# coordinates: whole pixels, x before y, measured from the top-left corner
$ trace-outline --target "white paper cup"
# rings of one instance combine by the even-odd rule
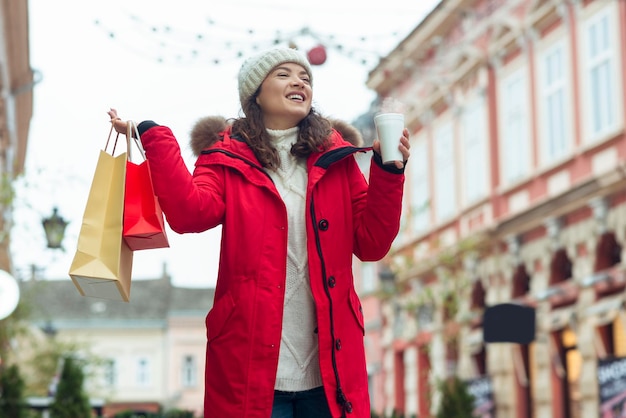
[[[403,156],[399,149],[400,141],[404,127],[404,115],[397,113],[383,113],[375,116],[374,121],[376,128],[378,138],[381,144],[381,153],[383,164],[391,164],[397,161],[403,161]]]

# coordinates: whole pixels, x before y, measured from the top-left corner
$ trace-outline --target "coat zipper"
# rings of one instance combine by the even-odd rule
[[[333,310],[333,303],[328,286],[326,271],[317,222],[314,209],[314,199],[312,195],[311,197],[310,212],[314,230],[316,246],[320,262],[322,274],[322,279],[325,293],[329,302],[330,328],[332,351],[332,364],[337,386],[336,397],[337,395],[337,402],[342,406],[342,418],[346,418],[346,413],[348,401],[343,391],[341,384],[336,360],[335,333]]]

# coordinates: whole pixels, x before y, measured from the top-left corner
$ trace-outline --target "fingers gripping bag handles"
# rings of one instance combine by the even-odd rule
[[[139,135],[136,124],[129,120],[127,127],[128,153],[129,157],[126,164],[126,176],[125,187],[123,236],[126,243],[131,250],[139,250],[163,248],[169,247],[168,239],[166,233],[163,214],[153,188],[149,165],[139,141]],[[134,141],[141,154],[143,161],[138,164],[133,162],[131,156],[131,144]]]
[[[119,133],[115,138],[111,153],[107,152],[113,131],[112,125],[104,150],[100,152],[87,200],[77,244],[77,249],[68,273],[82,296],[128,301],[130,293],[133,253],[122,238],[127,152],[115,154]]]

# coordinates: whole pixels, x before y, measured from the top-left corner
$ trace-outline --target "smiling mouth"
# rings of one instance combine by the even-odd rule
[[[304,98],[302,95],[296,94],[291,94],[287,96],[288,99],[293,101],[304,102]]]

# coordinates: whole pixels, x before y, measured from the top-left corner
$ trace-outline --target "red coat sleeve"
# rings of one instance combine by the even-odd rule
[[[388,252],[399,230],[402,207],[403,190],[405,177],[403,173],[393,173],[385,170],[372,160],[369,179],[369,187],[355,184],[351,188],[358,191],[353,196],[353,203],[355,224],[354,253],[361,261],[377,261],[384,257]]]
[[[186,165],[181,154],[179,145],[171,130],[163,126],[155,126],[143,133],[141,137],[150,169],[155,192],[168,223],[173,230],[178,233],[195,232],[202,232],[218,225],[222,222],[224,213],[223,186],[224,169],[218,166],[212,167],[196,167],[192,175]]]

